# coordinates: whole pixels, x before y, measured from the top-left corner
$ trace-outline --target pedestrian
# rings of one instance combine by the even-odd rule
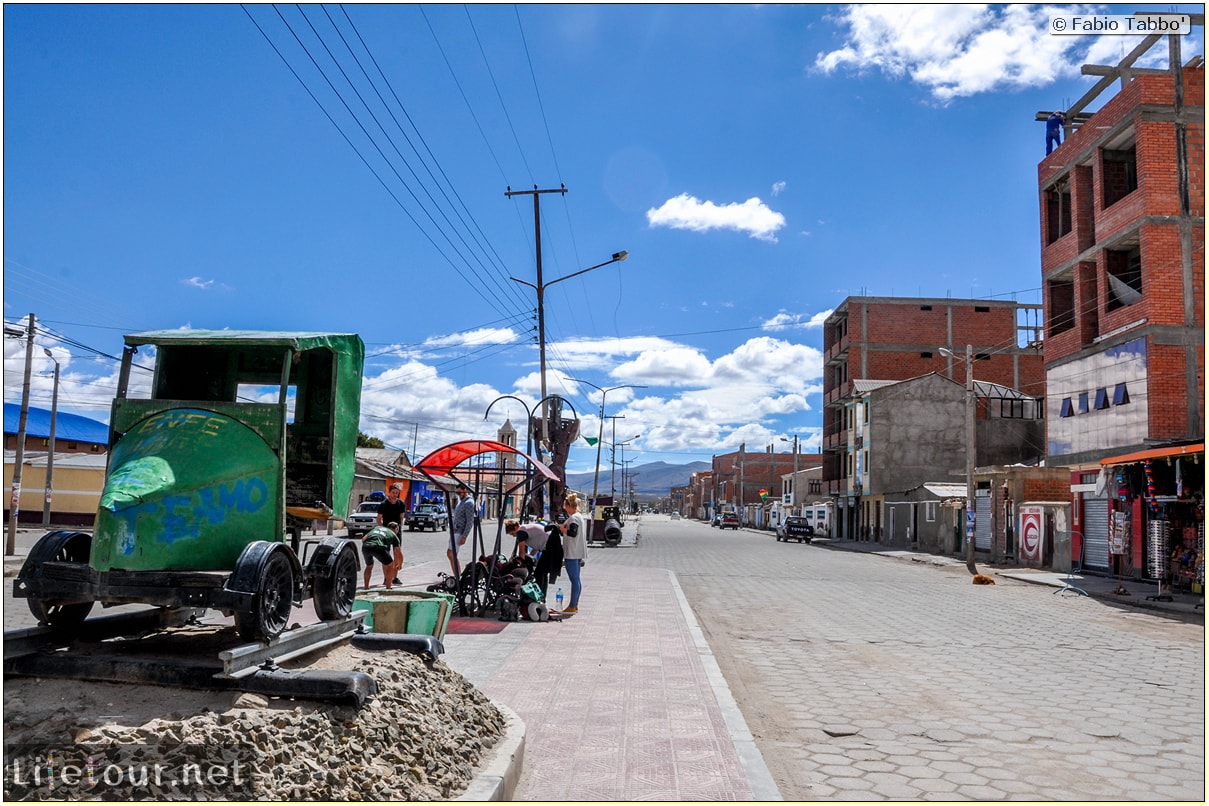
[[[581,579],[581,571],[586,562],[587,536],[587,523],[585,518],[578,510],[578,494],[572,493],[565,498],[564,509],[568,518],[560,525],[565,568],[571,585],[570,605],[561,612],[568,613],[577,613],[582,588]]]
[[[398,522],[391,522],[385,526],[378,525],[369,530],[364,537],[362,543],[362,553],[365,561],[364,578],[364,588],[369,589],[374,561],[381,563],[383,568],[383,583],[388,591],[397,581],[396,575],[399,569],[394,559],[400,547],[399,526]]]
[[[549,583],[557,578],[562,564],[562,549],[558,531],[540,523],[520,524],[514,520],[506,520],[505,531],[508,535],[516,535],[517,539],[516,555],[526,559],[534,580],[541,590],[542,599],[544,603]]]
[[[460,573],[459,550],[473,530],[476,512],[475,503],[468,487],[464,483],[458,485],[456,493],[458,500],[451,517],[451,535],[449,548],[447,554],[454,577],[458,577]]]
[[[382,502],[378,509],[377,520],[378,525],[385,525],[393,522],[400,525],[406,523],[407,504],[400,498],[403,486],[401,482],[394,482],[389,487],[386,500]],[[396,574],[402,569],[404,560],[400,539],[395,548],[395,566]],[[391,584],[397,584],[399,579],[393,578]]]
[[[1049,117],[1046,122],[1046,155],[1048,156],[1054,148],[1061,144],[1061,140],[1064,121],[1064,114],[1060,111],[1055,111]]]

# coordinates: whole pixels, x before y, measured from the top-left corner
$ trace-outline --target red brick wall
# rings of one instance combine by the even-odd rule
[[[1186,352],[1182,346],[1158,345],[1151,341],[1147,346],[1149,435],[1153,439],[1180,439],[1187,436],[1187,382],[1185,358]]]
[[[1057,502],[1069,500],[1071,494],[1069,480],[1063,479],[1037,479],[1026,477],[1022,480],[1023,488],[1023,497],[1019,503],[1030,501],[1044,501]]]

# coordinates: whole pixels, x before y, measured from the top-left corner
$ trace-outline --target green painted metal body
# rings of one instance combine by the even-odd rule
[[[334,517],[344,517],[352,484],[364,354],[364,346],[357,335],[231,331],[164,331],[127,336],[122,378],[112,411],[109,465],[93,538],[90,566],[99,571],[231,571],[245,545],[256,540],[283,541],[286,535],[287,515],[328,508]],[[154,346],[157,360],[149,398],[136,399],[128,395],[130,366],[139,347]]]

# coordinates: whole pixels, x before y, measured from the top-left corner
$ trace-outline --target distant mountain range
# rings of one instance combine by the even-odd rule
[[[705,462],[694,462],[682,465],[674,465],[663,462],[656,462],[630,467],[628,473],[634,477],[634,489],[638,494],[667,496],[672,487],[686,485],[689,481],[692,473],[710,469],[712,464]],[[590,494],[593,486],[594,473],[567,473],[566,482],[569,487]],[[598,488],[600,495],[608,495],[612,487],[610,468],[602,467],[599,476]],[[622,482],[622,471],[620,465],[616,470],[616,485],[620,492]]]

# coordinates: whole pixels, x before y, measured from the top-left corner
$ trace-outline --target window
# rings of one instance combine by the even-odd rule
[[[925,514],[925,522],[935,522],[937,515],[937,502],[925,502],[924,508]]]
[[[1106,274],[1108,281],[1108,293],[1107,310],[1113,310],[1135,303],[1142,299],[1142,277],[1140,248],[1136,247],[1127,251],[1108,250],[1104,251]]]
[[[1087,392],[1079,393],[1078,400],[1078,413],[1084,414],[1089,412],[1089,395]]]
[[[1124,405],[1130,402],[1126,383],[1118,383],[1114,389],[1112,405],[1117,406]]]
[[[984,361],[990,360],[991,356],[989,353],[976,353],[973,360]]]
[[[1049,308],[1048,329],[1051,336],[1064,332],[1073,328],[1075,323],[1074,282],[1067,280],[1052,280],[1047,282],[1047,288],[1049,299]]]
[[[920,353],[920,358],[925,359],[929,359],[933,357],[933,353],[929,351],[925,351]]]
[[[1096,391],[1095,396],[1094,408],[1097,410],[1101,410],[1109,408],[1109,402],[1106,388],[1101,388]]]
[[[934,308],[930,305],[921,305],[920,308],[921,311],[930,311]]]
[[[1072,398],[1066,398],[1062,400],[1060,412],[1060,417],[1064,418],[1069,417],[1074,415]]]
[[[1137,189],[1137,170],[1136,147],[1131,145],[1129,148],[1120,150],[1105,149],[1102,153],[1103,163],[1103,205],[1106,209]]]
[[[977,313],[986,313],[990,312],[990,306],[975,306],[974,311]]]
[[[1065,177],[1046,192],[1046,200],[1047,244],[1051,244],[1072,230],[1070,181],[1069,177]]]

